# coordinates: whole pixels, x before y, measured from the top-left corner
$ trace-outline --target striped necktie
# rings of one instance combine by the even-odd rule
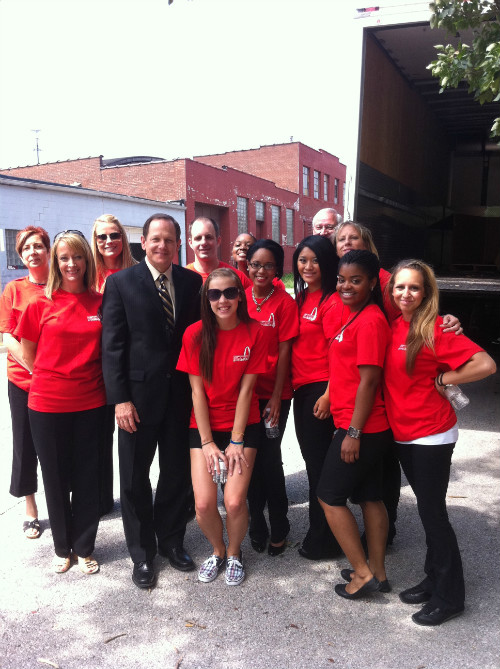
[[[172,300],[168,289],[166,283],[168,280],[164,274],[160,274],[158,278],[159,286],[158,291],[162,304],[164,310],[166,315],[169,327],[171,331],[174,329],[175,322],[173,308]]]

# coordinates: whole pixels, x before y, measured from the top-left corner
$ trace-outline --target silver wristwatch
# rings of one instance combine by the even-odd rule
[[[347,435],[355,439],[360,439],[362,434],[362,430],[357,429],[352,426],[350,426],[347,431]]]

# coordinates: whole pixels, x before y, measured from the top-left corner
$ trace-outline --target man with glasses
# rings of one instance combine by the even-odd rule
[[[335,232],[335,228],[338,223],[342,222],[342,217],[334,208],[324,208],[317,212],[312,221],[312,231],[313,235],[320,235],[329,238],[332,243],[334,242]]]
[[[153,560],[157,551],[168,558],[173,567],[182,571],[194,569],[194,563],[183,547],[187,518],[190,483],[188,428],[191,405],[191,392],[187,374],[175,370],[185,329],[200,318],[200,292],[202,281],[197,274],[173,264],[180,245],[180,226],[172,217],[164,214],[154,214],[144,224],[141,244],[147,255],[140,263],[108,277],[103,298],[103,369],[108,403],[115,404],[115,414],[119,430],[120,488],[122,515],[127,545],[134,565],[132,579],[138,588],[152,588],[156,582]],[[153,504],[152,488],[148,473],[158,445],[160,471]]]

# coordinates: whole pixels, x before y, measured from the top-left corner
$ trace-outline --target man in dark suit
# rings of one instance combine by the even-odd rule
[[[119,433],[118,439],[120,471],[121,505],[126,542],[134,565],[132,579],[139,588],[152,588],[156,581],[153,560],[157,551],[168,558],[173,567],[185,571],[193,569],[194,563],[183,547],[190,485],[188,427],[191,405],[191,394],[188,376],[175,370],[185,329],[199,318],[201,276],[171,263],[180,247],[180,226],[171,216],[156,213],[144,223],[141,244],[147,255],[142,262],[108,277],[103,299],[103,369],[108,403],[114,404]],[[160,472],[153,504],[149,471],[158,444]]]

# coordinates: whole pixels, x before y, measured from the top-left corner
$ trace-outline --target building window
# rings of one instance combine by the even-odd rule
[[[305,196],[309,196],[309,183],[310,171],[309,167],[303,166],[303,195]]]
[[[15,248],[16,244],[16,237],[19,231],[20,230],[5,229],[5,237],[6,255],[7,269],[9,270],[26,269],[19,256]]]
[[[240,234],[248,232],[248,200],[245,198],[237,197],[237,216],[238,230],[238,234]]]
[[[272,238],[275,242],[280,243],[280,207],[275,205],[271,205],[272,223]]]
[[[286,244],[293,247],[294,241],[294,231],[293,229],[294,213],[293,209],[288,209],[287,207],[286,212]]]
[[[324,201],[328,201],[329,183],[329,175],[325,174],[323,176],[323,197]]]
[[[314,197],[315,199],[319,199],[320,181],[320,175],[319,171],[314,170]]]
[[[256,201],[255,205],[256,207],[256,221],[264,221],[265,219],[265,203],[260,201]]]
[[[345,197],[346,185],[344,181],[343,186],[343,192],[342,205],[345,206]]]
[[[335,177],[334,184],[334,204],[338,204],[338,200],[339,194],[338,192],[339,188],[339,180],[336,178]]]

